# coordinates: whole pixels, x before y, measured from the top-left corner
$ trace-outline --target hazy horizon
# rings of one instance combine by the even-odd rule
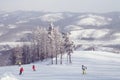
[[[97,13],[95,12],[99,13],[112,12],[120,12],[120,4],[119,6],[120,0],[89,0],[91,1],[85,0],[30,0],[32,1],[28,0],[0,0],[0,10],[9,11],[23,10],[26,11],[39,11],[54,12],[94,12]]]

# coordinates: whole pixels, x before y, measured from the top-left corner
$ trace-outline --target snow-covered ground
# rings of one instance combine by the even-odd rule
[[[32,71],[31,66],[32,68],[32,64],[26,65],[22,65],[24,68],[24,73],[21,75],[17,74],[19,73],[19,66],[12,66],[4,67],[0,67],[0,75],[1,79],[0,80],[120,80],[120,61],[120,54],[109,53],[105,52],[89,51],[75,51],[72,55],[72,64],[68,64],[67,61],[66,55],[64,55],[64,59],[63,65],[57,64],[59,65],[47,65],[51,63],[50,62],[48,59],[45,63],[39,63],[41,62],[33,63],[36,65],[37,69],[36,71]],[[83,64],[87,66],[87,74],[83,75],[82,73],[81,66]]]

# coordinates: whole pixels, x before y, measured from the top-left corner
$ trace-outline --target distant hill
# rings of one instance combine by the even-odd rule
[[[5,42],[3,43],[17,42],[23,40],[26,35],[31,33],[32,30],[39,26],[42,27],[47,27],[49,26],[49,22],[53,22],[55,27],[58,26],[62,32],[68,32],[71,34],[71,38],[75,43],[76,44],[82,44],[80,43],[89,44],[87,43],[95,45],[98,44],[107,44],[103,46],[110,46],[115,48],[119,48],[120,34],[119,29],[120,31],[120,12],[99,13],[85,13],[59,12],[46,12],[28,11],[20,11],[8,12],[0,11],[0,43],[1,41],[2,46],[4,46],[2,43]],[[2,49],[3,47],[0,47]],[[116,45],[113,45],[114,44]]]

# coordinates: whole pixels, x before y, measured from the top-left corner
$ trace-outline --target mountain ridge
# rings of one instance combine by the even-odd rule
[[[116,12],[100,13],[96,13],[88,12],[84,13],[86,12],[81,13],[77,12],[49,12],[27,11],[23,11],[5,12],[1,11],[0,14],[0,42],[17,42],[21,40],[21,38],[23,38],[29,34],[31,34],[32,30],[36,29],[36,27],[49,27],[49,23],[52,22],[56,28],[57,25],[60,29],[62,31],[68,33],[66,32],[72,33],[70,34],[75,36],[71,38],[75,42],[74,37],[76,37],[76,40],[80,42],[81,41],[85,41],[89,42],[93,41],[106,42],[119,42],[120,40],[120,31],[119,33],[120,27],[120,12]],[[79,35],[74,35],[76,33]],[[72,32],[73,30],[74,32],[74,33]]]

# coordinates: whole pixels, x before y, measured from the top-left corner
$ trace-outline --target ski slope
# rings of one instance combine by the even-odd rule
[[[19,75],[19,66],[14,66],[0,67],[0,80],[120,80],[120,54],[115,54],[106,52],[88,51],[75,51],[72,55],[72,64],[68,64],[67,61],[66,55],[64,55],[64,59],[63,65],[57,64],[59,65],[50,65],[50,60],[48,60],[43,63],[39,62],[33,64],[35,64],[37,69],[36,71],[32,71],[32,64],[26,65],[22,65],[24,68],[24,73],[21,75]],[[83,64],[87,66],[87,74],[83,75],[82,73],[81,66]]]

